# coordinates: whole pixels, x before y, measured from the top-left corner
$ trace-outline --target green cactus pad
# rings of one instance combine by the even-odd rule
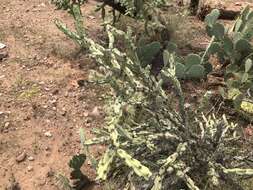
[[[225,33],[225,29],[223,25],[219,23],[215,23],[212,28],[212,33],[215,37],[219,39],[223,38]]]
[[[177,49],[177,45],[175,43],[171,42],[169,42],[166,47],[166,51],[167,50],[171,53],[175,52]]]
[[[185,65],[185,69],[188,70],[194,65],[199,65],[201,61],[201,57],[199,55],[195,54],[189,54],[186,58]]]
[[[226,74],[231,73],[237,72],[239,69],[238,65],[234,64],[229,64],[226,68]]]
[[[84,154],[81,154],[77,155],[73,156],[73,157],[69,162],[69,167],[70,167],[74,169],[80,169],[84,163],[86,159],[86,156]]]
[[[220,11],[218,9],[214,9],[211,13],[206,16],[205,21],[206,24],[211,27],[212,26],[215,24],[220,15]]]
[[[161,48],[161,44],[158,42],[153,42],[151,43],[141,47],[137,48],[137,54],[143,66],[145,67],[149,64],[150,64],[154,57],[157,55]]]
[[[188,78],[193,78],[197,79],[202,78],[205,76],[205,68],[203,66],[199,65],[194,65],[187,71],[186,76]]]
[[[181,78],[179,79],[185,78],[185,66],[184,65],[180,63],[176,63],[175,68],[176,66],[176,74],[177,78]]]
[[[252,50],[251,45],[248,41],[244,39],[241,39],[237,41],[235,45],[235,49],[240,52],[248,52]]]
[[[225,37],[224,40],[223,47],[225,52],[229,55],[233,54],[233,48],[234,50],[233,46],[233,43],[231,39],[227,37]]]
[[[243,34],[240,32],[235,32],[233,35],[233,42],[235,43],[239,41],[239,40],[243,38]]]
[[[214,42],[213,42],[209,48],[208,50],[208,54],[215,54],[221,51],[220,43]]]

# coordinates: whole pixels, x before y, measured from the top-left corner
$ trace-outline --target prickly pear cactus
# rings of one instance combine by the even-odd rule
[[[205,78],[208,73],[212,71],[212,67],[208,61],[208,58],[207,53],[211,51],[213,47],[213,41],[211,41],[205,52],[202,54],[202,58],[200,55],[196,54],[190,54],[188,55],[184,58],[177,55],[176,54],[176,49],[174,44],[173,46],[173,50],[166,50],[164,54],[168,56],[164,56],[164,62],[165,68],[171,61],[175,65],[176,73],[176,77],[180,79],[198,79]],[[176,55],[175,59],[170,59],[170,54],[172,54]]]
[[[162,47],[160,43],[158,42],[152,42],[152,43],[141,46],[137,48],[137,53],[140,60],[143,66],[144,67],[148,66],[159,52],[160,52]]]
[[[224,77],[227,85],[228,91],[235,89],[238,89],[243,96],[247,94],[251,94],[253,90],[253,70],[252,66],[253,52],[253,47],[251,43],[253,36],[253,11],[247,6],[241,13],[231,28],[226,28],[221,24],[216,21],[219,16],[219,10],[214,10],[207,16],[205,20],[206,24],[207,32],[214,40],[211,50],[208,54],[214,54],[218,55],[221,63],[225,63],[227,64]],[[251,96],[249,101],[243,98],[230,99],[237,105],[236,107],[240,113],[245,113],[246,115],[250,113],[252,98]]]

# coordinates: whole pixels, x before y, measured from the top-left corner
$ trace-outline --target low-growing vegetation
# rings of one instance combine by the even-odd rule
[[[165,38],[158,41],[144,40],[138,36],[128,27],[127,31],[121,31],[108,23],[104,23],[108,41],[106,45],[100,45],[86,35],[83,26],[80,7],[81,3],[68,1],[65,5],[57,6],[68,10],[74,18],[77,32],[72,32],[61,23],[56,22],[57,27],[83,47],[89,51],[91,57],[95,59],[98,65],[98,69],[92,72],[90,81],[98,84],[109,85],[112,90],[111,95],[105,107],[107,115],[104,128],[94,130],[95,139],[87,140],[81,133],[82,145],[87,152],[90,146],[98,144],[105,145],[106,150],[99,160],[88,156],[97,174],[96,180],[113,184],[115,189],[145,189],[150,190],[173,189],[243,189],[239,180],[253,175],[253,167],[248,163],[249,151],[243,148],[244,140],[239,125],[228,120],[225,114],[221,115],[198,113],[190,117],[185,107],[185,93],[180,86],[185,80],[198,80],[207,78],[207,74],[217,72],[210,61],[212,57],[216,57],[220,65],[219,71],[224,78],[226,87],[219,90],[223,98],[232,100],[236,109],[248,118],[252,117],[252,102],[247,99],[247,92],[252,92],[252,46],[250,42],[253,36],[252,17],[253,13],[248,6],[243,10],[231,28],[225,28],[218,20],[220,12],[216,9],[206,16],[205,21],[207,33],[210,37],[210,41],[205,50],[199,53],[192,52],[185,56],[178,54],[177,45]],[[145,21],[143,25],[147,27],[148,22],[154,28],[159,26],[166,28],[160,16],[159,20],[154,12],[165,6],[166,1],[119,1],[116,5],[107,0],[99,8],[102,12],[102,17],[105,18],[105,5],[110,5],[115,9],[124,8],[124,14]],[[177,98],[169,96],[163,85],[169,86],[175,93]],[[154,72],[154,62],[159,62],[158,72]],[[114,11],[112,25],[116,20]],[[120,48],[117,41],[121,42]]]

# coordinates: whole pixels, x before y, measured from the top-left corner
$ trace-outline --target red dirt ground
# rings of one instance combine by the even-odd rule
[[[52,176],[52,172],[61,172],[68,175],[69,171],[67,164],[72,155],[80,151],[80,144],[78,131],[80,127],[84,127],[87,132],[93,127],[99,126],[103,119],[103,115],[100,114],[94,118],[88,115],[96,107],[100,108],[102,104],[102,98],[101,89],[90,84],[79,87],[76,81],[79,79],[87,80],[88,70],[95,66],[93,62],[84,56],[78,55],[78,48],[57,29],[53,22],[56,17],[71,25],[72,19],[66,12],[58,11],[54,11],[54,6],[50,4],[48,0],[1,0],[0,7],[0,42],[6,44],[8,47],[1,51],[8,51],[9,57],[0,63],[0,190],[4,189],[11,184],[9,181],[13,175],[20,186],[22,190],[40,190],[42,189],[53,190],[57,189]],[[90,34],[96,36],[99,30],[99,26],[94,18],[94,5],[91,1],[85,8],[86,24]],[[16,158],[24,151],[27,156],[24,161],[17,163]],[[90,176],[94,175],[88,166],[85,170]],[[53,137],[46,137],[45,132],[50,132]],[[29,161],[28,157],[34,157],[34,161]]]

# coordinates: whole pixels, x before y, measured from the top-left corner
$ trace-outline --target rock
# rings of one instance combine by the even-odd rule
[[[91,15],[86,16],[90,19],[95,20],[93,19],[97,18]]]
[[[60,113],[62,116],[66,116],[67,111],[66,111],[64,107],[60,112]]]
[[[85,111],[83,114],[84,117],[88,117],[89,115],[89,113]]]
[[[21,154],[16,157],[16,161],[19,163],[25,160],[27,155],[25,152],[22,152]]]
[[[58,105],[57,104],[57,100],[54,99],[49,102],[54,106]]]
[[[187,103],[186,104],[185,102],[184,107],[187,109],[191,107],[191,104]]]
[[[242,6],[242,3],[241,2],[237,2],[236,1],[235,6]]]
[[[45,85],[45,82],[44,81],[40,81],[39,84],[40,85]]]
[[[50,131],[48,131],[43,134],[47,137],[52,137],[52,135]]]
[[[68,97],[69,95],[69,93],[67,92],[65,92],[64,97]]]
[[[0,61],[4,60],[3,59],[8,57],[8,53],[6,51],[2,51],[1,53],[0,51]]]
[[[6,129],[10,126],[10,122],[6,122],[4,125],[5,129]]]
[[[33,168],[32,166],[28,166],[27,169],[28,172],[30,172],[34,169]]]
[[[43,89],[46,91],[50,91],[50,88],[46,87]]]
[[[28,158],[29,161],[34,161],[34,157],[30,156]]]
[[[0,49],[2,49],[6,48],[6,45],[2,43],[0,43]]]
[[[81,87],[85,86],[86,82],[84,79],[81,79],[77,80],[77,83],[79,87]]]
[[[38,6],[41,7],[46,7],[45,3],[42,3]]]
[[[97,117],[100,116],[100,112],[98,107],[97,106],[95,107],[94,108],[90,114],[89,112],[89,116],[93,117]]]
[[[50,151],[50,149],[47,145],[45,148],[46,151]]]
[[[8,129],[4,129],[3,131],[4,133],[8,133],[10,131]]]

